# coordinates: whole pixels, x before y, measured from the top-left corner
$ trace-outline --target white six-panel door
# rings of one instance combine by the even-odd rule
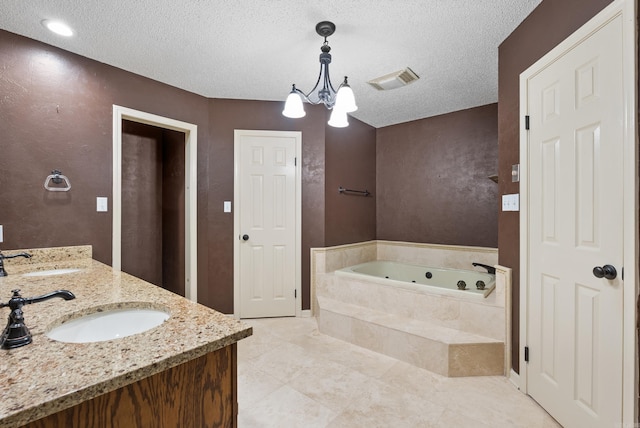
[[[301,136],[300,132],[235,130],[236,193],[236,250],[237,261],[235,278],[239,299],[239,318],[296,316],[296,303],[298,295],[297,238],[298,222],[296,209],[297,201],[297,151],[300,145]]]
[[[565,427],[613,427],[622,422],[623,382],[623,284],[622,273],[624,259],[623,228],[624,113],[622,36],[623,32],[623,16],[619,14],[556,57],[525,73],[525,102],[530,125],[524,156],[528,175],[523,195],[527,195],[526,238],[528,244],[523,262],[523,289],[527,291],[526,326],[526,343],[528,347],[527,392]],[[618,275],[612,279],[596,277],[594,267],[614,266]]]

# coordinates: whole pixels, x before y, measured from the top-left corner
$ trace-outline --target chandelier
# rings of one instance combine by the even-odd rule
[[[331,61],[330,47],[326,38],[335,32],[335,24],[328,21],[322,21],[316,25],[316,31],[324,40],[319,58],[320,70],[316,85],[306,94],[293,84],[292,89],[287,98],[283,112],[284,116],[291,118],[300,118],[306,115],[303,105],[303,97],[306,102],[316,105],[322,103],[328,109],[332,110],[328,125],[335,127],[348,127],[348,118],[346,114],[357,110],[353,92],[348,84],[346,75],[337,90],[332,85],[329,74],[329,65]]]

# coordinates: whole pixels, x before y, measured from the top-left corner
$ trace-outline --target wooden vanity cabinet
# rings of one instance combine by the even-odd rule
[[[236,343],[115,390],[80,403],[74,406],[25,425],[30,428],[49,428],[71,427],[94,428],[102,427],[117,428],[179,427],[183,428],[198,427],[237,427],[237,346]]]

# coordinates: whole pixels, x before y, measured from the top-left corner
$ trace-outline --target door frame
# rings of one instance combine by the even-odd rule
[[[634,424],[638,413],[637,404],[637,388],[638,382],[636,344],[636,303],[638,296],[638,181],[638,172],[636,168],[637,151],[636,74],[636,57],[637,53],[635,29],[636,11],[634,0],[616,0],[587,23],[532,65],[520,75],[520,222],[520,333],[520,373],[514,380],[522,391],[527,393],[528,379],[528,368],[524,358],[524,348],[528,342],[528,303],[529,287],[528,280],[529,268],[528,264],[529,242],[528,236],[529,222],[529,161],[528,156],[529,146],[528,133],[525,127],[525,117],[528,113],[528,81],[583,40],[617,16],[622,15],[623,21],[623,63],[622,67],[624,103],[622,123],[623,129],[623,148],[624,152],[623,171],[624,186],[623,191],[623,229],[624,272],[623,291],[623,392],[622,415],[624,424]]]
[[[296,138],[295,191],[295,205],[296,209],[295,218],[295,267],[296,317],[300,317],[302,313],[301,272],[302,249],[301,238],[302,200],[301,196],[302,182],[302,163],[301,159],[302,153],[302,133],[298,131],[247,130],[234,129],[234,201],[233,205],[234,223],[234,315],[236,319],[240,318],[241,299],[240,280],[240,236],[241,232],[240,221],[240,194],[239,190],[240,178],[239,164],[240,152],[239,135],[254,135],[259,136],[267,134],[273,136],[292,137]]]
[[[117,271],[121,270],[122,247],[121,243],[122,223],[122,120],[126,120],[181,132],[185,134],[185,275],[185,298],[197,303],[197,125],[120,106],[113,104],[113,216],[112,239],[112,268]]]

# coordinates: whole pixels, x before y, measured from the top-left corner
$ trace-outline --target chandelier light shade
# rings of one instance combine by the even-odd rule
[[[334,108],[348,113],[353,112],[357,110],[357,106],[355,101],[355,97],[353,91],[348,84],[346,75],[344,81],[339,88],[336,96],[336,100]]]
[[[327,21],[322,21],[316,25],[316,31],[324,40],[319,58],[320,66],[319,76],[314,87],[306,94],[293,84],[292,89],[287,98],[283,112],[284,116],[291,118],[299,118],[305,116],[303,100],[311,104],[324,104],[326,108],[332,110],[328,125],[335,127],[348,127],[348,118],[347,113],[353,112],[357,110],[354,94],[349,84],[346,76],[337,91],[333,86],[329,74],[329,65],[331,61],[331,56],[327,38],[335,32],[335,24]]]
[[[301,97],[298,92],[294,83],[292,90],[289,94],[285,103],[285,107],[283,111],[283,115],[290,118],[300,118],[305,116],[306,112],[304,111],[303,102]]]
[[[342,128],[349,126],[347,112],[345,111],[338,110],[334,108],[331,114],[329,119],[328,124],[333,127]]]

